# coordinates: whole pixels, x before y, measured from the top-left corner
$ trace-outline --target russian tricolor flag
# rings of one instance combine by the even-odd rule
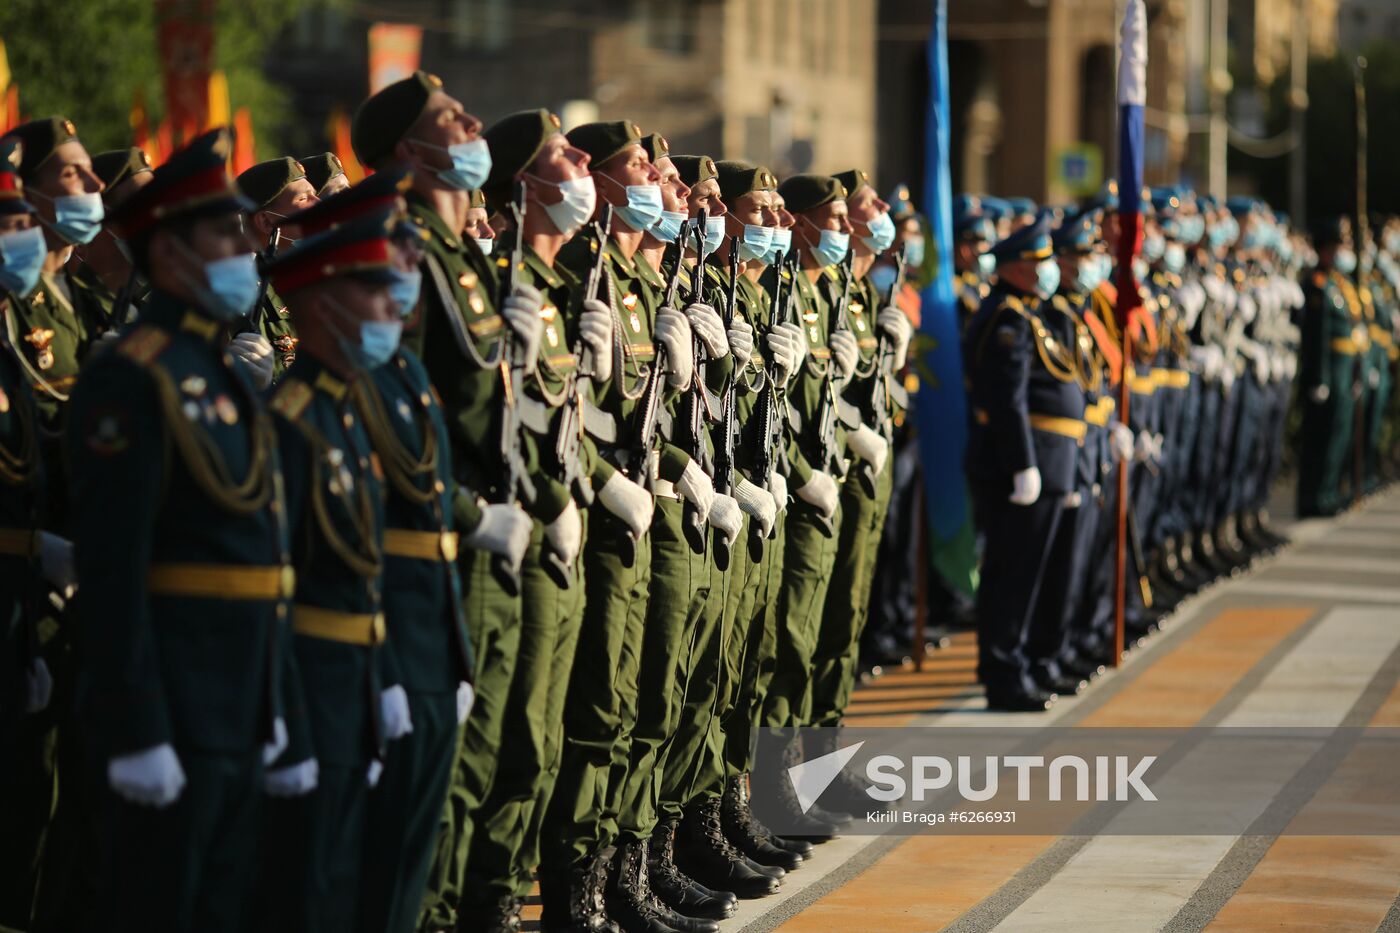
[[[1144,0],[1128,0],[1121,29],[1118,93],[1120,131],[1119,200],[1120,239],[1118,244],[1117,315],[1121,333],[1126,333],[1126,325],[1133,311],[1142,305],[1133,271],[1133,261],[1140,249],[1142,240],[1141,194],[1143,185],[1144,108],[1146,104],[1147,27]]]

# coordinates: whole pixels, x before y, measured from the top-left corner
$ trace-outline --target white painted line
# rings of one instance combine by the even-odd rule
[[[1314,601],[1348,603],[1369,603],[1378,602],[1397,607],[1391,622],[1400,619],[1400,587],[1364,586],[1340,583],[1335,584],[1275,579],[1250,579],[1239,581],[1229,592],[1244,594],[1308,599]]]

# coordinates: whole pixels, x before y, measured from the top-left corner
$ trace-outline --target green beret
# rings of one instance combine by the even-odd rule
[[[318,194],[334,177],[346,175],[340,159],[334,153],[326,152],[313,156],[304,158],[300,160],[305,176]]]
[[[469,208],[487,208],[486,199],[483,191],[479,190],[472,190],[470,193]]]
[[[76,129],[71,121],[60,115],[21,124],[4,135],[17,138],[23,143],[23,154],[19,173],[26,182],[31,182],[38,169],[53,153],[58,146],[77,138]]]
[[[353,117],[351,132],[352,147],[361,164],[374,167],[387,157],[422,113],[431,93],[442,88],[442,80],[435,75],[419,70],[409,77],[388,85],[362,103]]]
[[[666,138],[657,133],[646,135],[641,141],[641,145],[646,152],[650,160],[654,163],[661,158],[670,157],[670,146]]]
[[[720,185],[722,197],[726,202],[756,191],[770,191],[776,189],[776,178],[765,166],[738,160],[724,160],[715,164],[716,174]]]
[[[579,126],[565,134],[570,144],[588,154],[595,169],[624,150],[627,146],[641,143],[642,135],[639,127],[631,121],[591,122]]]
[[[680,155],[672,155],[670,159],[676,168],[681,179],[686,185],[693,188],[703,182],[717,176],[715,161],[710,156]]]
[[[145,151],[139,148],[133,147],[103,152],[92,156],[92,166],[94,174],[102,181],[108,191],[132,176],[152,171],[153,167]]]
[[[501,119],[485,130],[482,135],[490,149],[492,168],[483,188],[494,195],[509,187],[510,182],[533,163],[549,139],[560,131],[559,117],[546,109],[541,108],[516,112]]]
[[[794,213],[802,213],[824,205],[832,201],[843,199],[848,195],[844,185],[832,176],[805,173],[791,176],[782,182],[777,190],[784,200],[786,209]]]
[[[237,176],[236,182],[243,195],[256,205],[254,211],[263,210],[293,182],[307,177],[306,170],[301,163],[289,156],[258,163]]]
[[[0,215],[19,214],[33,214],[35,209],[23,198],[23,183],[19,175],[19,167],[22,161],[23,144],[19,139],[12,137],[0,138]]]
[[[843,185],[847,193],[847,198],[853,195],[863,187],[871,184],[868,174],[864,171],[859,169],[852,169],[843,172],[837,173],[832,176]]]

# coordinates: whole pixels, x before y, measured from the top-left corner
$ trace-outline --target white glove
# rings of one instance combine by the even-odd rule
[[[24,711],[31,714],[40,712],[47,708],[51,699],[53,683],[52,676],[43,658],[35,658],[25,675],[25,696]]]
[[[806,359],[809,349],[805,332],[800,325],[792,322],[782,322],[777,327],[789,335],[791,345],[795,354],[796,358],[792,372],[796,372]]]
[[[383,762],[377,759],[370,761],[366,775],[366,783],[371,789],[375,788],[383,772]]]
[[[469,682],[459,682],[456,695],[456,701],[457,721],[459,725],[463,724],[467,719],[474,704],[475,696],[474,688]]]
[[[888,458],[889,446],[885,438],[863,423],[856,431],[846,433],[846,442],[849,450],[873,466],[876,474],[881,472]]]
[[[710,526],[723,533],[726,546],[732,548],[742,531],[743,523],[743,511],[737,500],[725,494],[716,493],[714,497],[706,520]]]
[[[572,565],[578,554],[581,546],[582,530],[581,517],[575,504],[571,499],[558,517],[544,528],[545,537],[568,565]]]
[[[889,336],[894,351],[891,372],[898,372],[904,367],[913,330],[912,324],[904,312],[894,306],[887,306],[881,310],[877,316],[877,326]]]
[[[814,471],[806,484],[796,489],[796,496],[816,508],[825,519],[834,516],[839,503],[839,491],[836,481],[828,474],[822,471]]]
[[[777,518],[778,507],[771,493],[741,477],[735,487],[735,498],[743,512],[749,515],[753,521],[757,522],[762,537],[767,539]]]
[[[656,341],[662,344],[666,349],[667,375],[668,381],[673,388],[686,389],[690,384],[695,362],[691,342],[691,327],[683,314],[673,309],[665,309],[658,313],[654,332]]]
[[[528,374],[536,368],[539,347],[545,325],[539,313],[542,306],[542,297],[536,289],[524,284],[517,284],[512,293],[502,303],[501,313],[510,327],[517,345],[517,358]]]
[[[613,361],[613,324],[612,313],[606,304],[595,299],[585,299],[579,321],[579,335],[587,350],[591,352],[591,370],[593,379],[600,383],[605,382],[611,378]]]
[[[40,571],[44,578],[66,599],[71,597],[76,587],[76,580],[73,559],[73,545],[69,540],[45,531],[39,531],[38,538]]]
[[[770,357],[776,368],[776,375],[780,387],[785,386],[800,364],[800,351],[795,345],[793,337],[789,331],[780,326],[770,331],[766,337],[766,342]]]
[[[736,367],[742,367],[750,361],[754,345],[754,329],[750,323],[735,315],[727,331],[728,347],[736,360]]]
[[[1137,433],[1134,454],[1134,459],[1139,462],[1144,462],[1150,459],[1152,455],[1153,441],[1152,435],[1146,431]]]
[[[859,355],[857,341],[850,331],[842,330],[832,334],[829,339],[829,344],[833,358],[837,380],[843,386],[849,382],[853,376]]]
[[[1379,388],[1381,380],[1381,370],[1372,367],[1367,374],[1367,385],[1372,390]]]
[[[277,717],[273,724],[273,739],[263,744],[262,757],[264,766],[269,765],[279,757],[288,745],[288,731],[283,717]]]
[[[1227,393],[1231,390],[1237,377],[1236,368],[1228,363],[1222,365],[1220,374],[1221,384]]]
[[[464,543],[469,547],[479,550],[483,550],[506,557],[513,567],[519,567],[529,543],[532,530],[532,518],[516,505],[502,504],[487,504],[482,506],[482,518],[475,530],[464,538]]]
[[[679,494],[697,508],[701,521],[707,521],[715,496],[712,480],[693,459],[686,466],[680,478],[674,485]]]
[[[259,333],[250,333],[237,334],[229,342],[228,349],[234,357],[243,363],[255,386],[260,390],[268,388],[272,382],[274,367],[273,347],[267,339]]]
[[[109,759],[107,770],[109,784],[118,795],[132,803],[159,808],[167,807],[178,799],[186,783],[186,777],[173,747],[166,743],[138,752]]]
[[[1322,403],[1327,401],[1330,395],[1330,387],[1324,384],[1315,387],[1309,391],[1309,396],[1312,401],[1316,403]]]
[[[1038,500],[1042,486],[1042,480],[1038,468],[1032,467],[1013,474],[1013,491],[1009,498],[1010,502],[1018,505],[1029,506]]]
[[[1131,429],[1119,422],[1114,422],[1110,429],[1110,442],[1120,462],[1129,460],[1133,457],[1134,447],[1134,436]]]
[[[387,741],[393,741],[413,732],[413,728],[408,700],[405,689],[400,685],[394,685],[380,692],[380,709]]]
[[[693,303],[684,308],[684,313],[691,326],[695,336],[703,345],[708,359],[721,359],[729,353],[729,346],[722,320],[714,308],[708,304]]]
[[[264,792],[270,796],[282,798],[302,796],[314,790],[319,783],[319,764],[317,758],[309,758],[299,763],[266,772],[264,776]]]
[[[654,514],[654,505],[651,495],[642,487],[619,472],[615,472],[597,492],[597,497],[607,511],[625,523],[634,537],[639,538],[648,530]]]
[[[771,475],[768,489],[774,500],[778,513],[784,512],[788,504],[789,496],[786,478],[775,470]]]

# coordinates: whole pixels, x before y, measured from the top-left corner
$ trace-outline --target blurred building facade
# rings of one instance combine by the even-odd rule
[[[1336,19],[1337,43],[1348,51],[1359,52],[1372,42],[1382,40],[1400,43],[1400,3],[1395,0],[1341,0]]]
[[[376,20],[422,25],[422,67],[437,74],[470,111],[489,122],[515,110],[544,106],[559,113],[566,127],[596,119],[628,119],[668,137],[674,151],[764,160],[780,173],[810,169],[832,171],[873,164],[877,0],[384,0],[311,12],[286,36],[268,68],[272,76],[293,88],[298,112],[306,114],[307,146],[320,137],[318,117],[338,106],[352,111],[368,91],[367,33]]]

